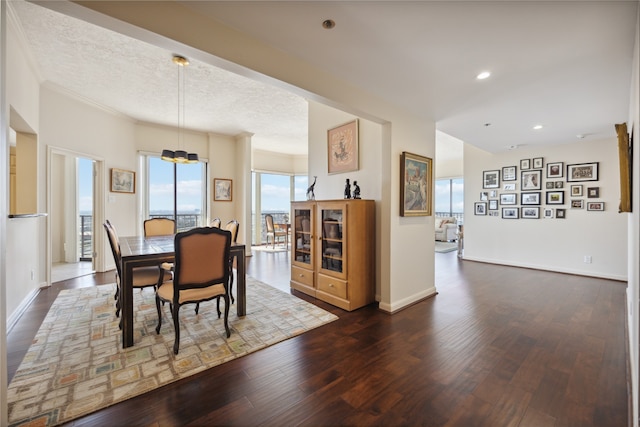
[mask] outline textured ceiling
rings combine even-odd
[[[613,124],[627,121],[637,5],[637,1],[445,1],[255,1],[180,1],[181,5],[256,38],[426,119],[435,122],[438,130],[491,152],[503,151],[513,146],[540,145],[574,142],[579,134],[586,140],[615,136]],[[142,121],[177,124],[177,72],[170,60],[170,52],[33,5],[11,0],[43,79]],[[252,131],[256,147],[294,153],[307,152],[306,101],[288,93],[195,61],[187,72],[186,127],[227,134]],[[486,69],[493,71],[489,80],[477,81],[474,75]],[[329,17],[337,23],[333,30],[324,30],[320,24]],[[533,125],[542,123],[543,129],[534,132]]]
[[[17,17],[41,78],[47,84],[60,88],[137,120],[171,126],[179,126],[179,67],[172,62],[173,53],[149,44],[27,2],[11,0],[11,7]],[[189,129],[233,135],[245,132],[254,133],[253,148],[294,154],[307,154],[307,101],[291,93],[191,59],[190,65],[184,69],[184,126]]]

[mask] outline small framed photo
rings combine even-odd
[[[583,195],[583,186],[579,184],[575,185],[571,185],[570,189],[572,198],[573,197],[582,197]]]
[[[554,218],[554,210],[551,208],[545,208],[543,212],[544,214],[544,218],[549,218],[547,219]]]
[[[516,205],[517,203],[517,194],[515,193],[504,193],[500,195],[500,204],[503,205]]]
[[[511,207],[513,208],[502,208],[502,218],[505,219],[518,219],[519,217],[519,208],[515,207]]]
[[[517,166],[510,166],[506,167],[502,167],[502,180],[505,181],[516,181],[517,179]]]
[[[540,170],[526,170],[521,172],[521,191],[539,190],[541,189],[541,185],[542,171]]]
[[[489,206],[488,204],[489,210],[497,210],[498,208],[498,201],[496,200],[489,200]]]
[[[547,166],[546,171],[547,169],[546,176],[548,178],[562,178],[563,176],[563,162],[557,162],[553,163],[547,163]]]
[[[357,119],[327,131],[328,165],[328,174],[334,174],[355,171],[359,170],[359,150],[358,121]]]
[[[540,217],[540,208],[538,207],[523,207],[521,208],[522,214],[522,218],[536,219]]]
[[[565,204],[564,203],[564,191],[547,191],[546,194],[546,203],[550,205],[552,204],[559,205]]]
[[[604,211],[605,209],[604,202],[587,202],[587,211]]]
[[[488,212],[489,216],[493,216],[498,217],[500,215],[499,211],[495,210],[491,210]]]
[[[594,163],[570,164],[567,165],[567,181],[571,182],[590,181],[598,181],[599,167],[599,162],[592,162]]]
[[[562,181],[556,181],[554,182],[554,186],[556,189],[560,189],[564,187],[564,182]]]
[[[483,171],[483,188],[488,189],[495,188],[499,188],[500,182],[500,170],[493,170],[489,171]]]
[[[489,192],[489,198],[496,198],[497,196],[497,192],[496,190],[492,190],[490,191]]]
[[[600,197],[599,191],[599,187],[588,187],[587,190],[587,197],[590,198],[596,198]]]
[[[534,158],[533,161],[533,168],[536,169],[542,169],[543,167],[543,158],[539,157],[541,158]]]
[[[514,183],[510,183],[508,184],[504,184],[503,189],[503,190],[508,191],[515,191],[516,189],[516,184]]]
[[[555,212],[555,217],[559,219],[565,219],[566,217],[566,210],[562,208],[563,209],[556,209]]]
[[[135,193],[135,172],[133,171],[111,168],[111,181],[110,190],[111,192],[128,193]]]
[[[547,181],[545,185],[546,189],[554,189],[555,187],[555,185],[553,181]]]
[[[483,201],[487,201],[489,196],[489,193],[487,192],[480,192],[480,200]]]
[[[487,213],[487,203],[485,202],[478,202],[474,203],[474,209],[475,215],[486,215]]]
[[[531,168],[530,159],[523,159],[521,160],[520,161],[520,169],[523,170],[528,170]]]
[[[581,199],[572,199],[571,202],[571,209],[583,209],[584,205],[584,201]]]
[[[214,201],[232,201],[232,180],[230,179],[214,178]]]
[[[540,199],[541,193],[539,192],[532,192],[524,193],[525,192],[521,193],[521,205],[540,205]],[[524,216],[524,211],[523,213],[523,218]]]

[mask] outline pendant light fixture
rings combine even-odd
[[[179,137],[179,148],[183,147],[184,108],[184,67],[189,65],[188,59],[182,56],[174,55],[172,61],[179,67],[178,80],[178,111],[179,115],[178,119]],[[177,150],[163,149],[160,159],[175,163],[183,163],[187,164],[196,163],[200,160],[197,153],[189,153],[181,149]]]

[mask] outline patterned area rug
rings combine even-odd
[[[435,244],[435,252],[440,253],[444,253],[451,252],[457,250],[458,246],[458,242],[444,242],[436,241]]]
[[[247,277],[247,316],[237,318],[235,304],[231,307],[229,317],[231,336],[227,340],[222,319],[218,319],[214,300],[201,305],[199,316],[194,313],[194,305],[187,305],[180,310],[181,330],[180,352],[176,357],[173,353],[174,331],[168,304],[164,308],[164,317],[160,336],[156,334],[157,314],[153,290],[134,291],[135,323],[133,348],[122,349],[120,332],[114,310],[115,284],[61,291],[47,315],[8,389],[8,417],[11,425],[57,425],[87,414],[290,338],[337,319],[334,315],[303,300]]]

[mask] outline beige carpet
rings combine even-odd
[[[172,349],[174,339],[173,322],[167,305],[165,309],[161,335],[156,335],[157,315],[153,289],[134,292],[135,321],[134,328],[135,346],[123,350],[118,322],[114,312],[114,285],[109,285],[61,291],[47,315],[8,389],[9,425],[56,425],[87,414],[274,344],[335,320],[336,316],[303,300],[247,277],[247,317],[237,318],[235,304],[231,307],[229,320],[232,337],[226,338],[222,319],[218,319],[214,301],[202,304],[199,315],[195,315],[193,304],[181,308],[181,338],[179,355],[174,356]]]

